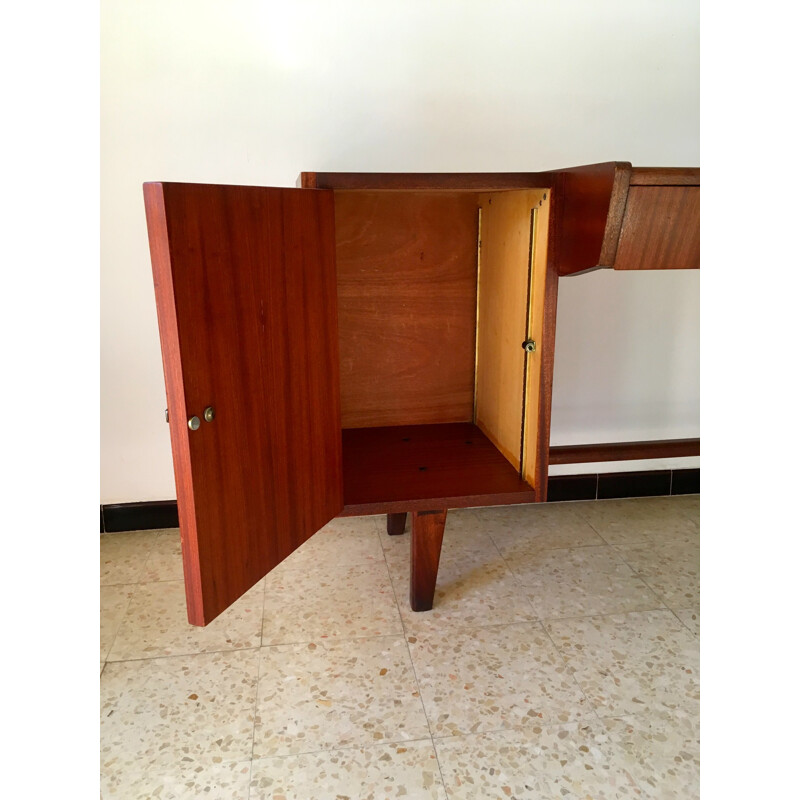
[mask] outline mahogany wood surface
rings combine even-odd
[[[556,446],[550,448],[550,463],[554,465],[563,464],[665,458],[696,456],[700,455],[700,438],[688,438],[686,439],[661,440],[580,445]]]
[[[609,162],[558,171],[553,193],[559,197],[558,214],[552,245],[559,275],[571,275],[611,264],[603,264],[601,256],[608,256],[612,249],[611,242],[619,231],[617,221],[624,206],[623,198],[627,186],[626,175],[630,174],[631,166],[628,162]]]
[[[342,468],[339,404],[333,193],[270,188],[154,183],[144,186],[175,468],[189,622],[205,626],[342,509]],[[186,423],[191,416],[201,417],[208,406],[215,408],[215,418],[191,432]]]
[[[342,431],[344,469],[344,515],[390,513],[447,508],[533,502],[536,498],[533,488],[520,478],[517,472],[476,426],[470,423],[453,423],[428,425],[349,429]]]
[[[410,190],[479,191],[550,187],[554,179],[556,172],[482,173],[378,173],[302,172],[298,179],[298,186],[305,188],[313,188],[343,190]]]
[[[541,340],[537,347],[540,360],[539,405],[536,439],[537,452],[534,483],[537,503],[547,501],[552,405],[552,394],[556,332],[557,303],[559,276],[553,245],[548,248],[542,315]],[[559,196],[553,192],[550,199],[550,210],[548,228],[548,238],[551,243],[557,234],[559,215]]]
[[[637,167],[632,170],[630,181],[631,186],[657,185],[664,186],[677,186],[681,185],[694,186],[700,186],[700,168],[667,168]]]
[[[387,533],[394,536],[401,535],[405,532],[407,517],[407,513],[391,513],[387,515]]]
[[[474,360],[477,252],[477,195],[469,193],[403,192],[335,192],[342,428],[469,421],[473,418]]]
[[[410,577],[410,604],[413,611],[426,611],[432,609],[444,530],[445,528],[447,509],[428,511],[413,511],[412,516],[412,531]]]
[[[598,261],[600,266],[609,266],[614,264],[625,211],[631,178],[633,171],[629,164],[618,165],[615,172],[602,246]]]
[[[614,267],[617,270],[667,269],[697,269],[700,265],[700,186],[630,186]]]

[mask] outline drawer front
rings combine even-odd
[[[636,186],[632,185],[629,190],[614,266],[617,270],[690,269],[699,269],[700,253],[700,186]]]

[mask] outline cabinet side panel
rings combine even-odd
[[[525,401],[525,371],[526,353],[522,346],[527,334],[532,209],[538,208],[546,190],[524,190],[480,195],[481,215],[481,249],[478,309],[479,324],[477,350],[475,413],[476,423],[516,469],[520,470],[523,420],[523,405]]]
[[[341,191],[335,193],[342,427],[349,428],[472,421],[473,409],[477,249],[477,197],[474,193]]]

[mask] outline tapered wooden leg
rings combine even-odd
[[[412,512],[412,529],[410,587],[410,604],[413,611],[426,611],[432,609],[447,510],[433,511]]]
[[[387,531],[389,535],[399,535],[404,534],[407,516],[407,513],[392,513],[387,515]]]

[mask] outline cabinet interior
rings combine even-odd
[[[534,483],[539,390],[539,353],[526,354],[522,342],[541,339],[549,200],[546,188],[502,191],[338,190],[334,191],[341,398],[345,477],[345,506],[368,505],[370,498],[403,501],[398,485],[408,485],[408,498],[439,497],[509,491],[530,491]]]

